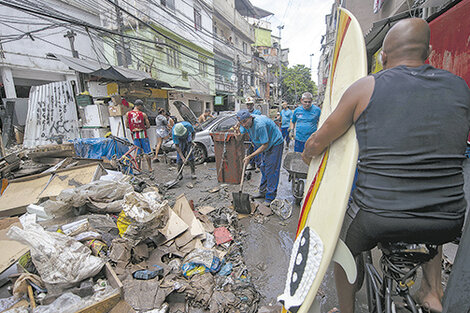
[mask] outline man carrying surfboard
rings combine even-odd
[[[466,206],[463,189],[462,165],[470,123],[470,91],[464,80],[446,71],[434,68],[424,63],[431,50],[429,45],[430,31],[428,24],[422,19],[415,18],[399,21],[385,37],[381,54],[384,71],[358,80],[345,91],[337,107],[320,128],[307,140],[302,157],[308,165],[312,158],[320,154],[334,141],[340,137],[354,124],[359,145],[358,177],[351,204],[344,221],[345,242],[354,256],[371,249],[379,242],[396,242],[444,244],[459,235],[463,223]],[[441,252],[435,258],[423,266],[423,277],[417,301],[434,312],[442,312],[441,299],[443,295],[440,270]],[[348,283],[344,270],[335,264],[335,277],[341,313],[354,312],[354,296],[357,287]]]
[[[261,115],[252,115],[246,110],[241,110],[237,112],[237,117],[239,122],[235,127],[235,132],[238,136],[244,133],[248,133],[252,142],[258,147],[255,151],[248,155],[243,160],[247,166],[251,159],[259,155],[261,156],[261,164],[260,168],[262,176],[259,188],[259,195],[256,195],[255,198],[264,198],[266,204],[270,204],[276,197],[279,180],[283,148],[283,139],[279,127],[268,117]]]
[[[313,100],[313,95],[309,92],[304,92],[301,97],[301,102],[302,106],[297,107],[294,111],[290,124],[290,129],[292,132],[295,128],[295,135],[294,152],[303,152],[305,143],[312,133],[314,133],[317,129],[318,122],[321,112],[320,108],[312,104]]]

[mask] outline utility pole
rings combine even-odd
[[[73,58],[79,58],[79,55],[77,50],[75,50],[74,44],[75,36],[77,35],[73,30],[69,30],[64,36],[64,37],[69,39],[70,47],[72,54]],[[78,77],[78,81],[77,83],[79,91],[80,92],[81,92],[85,91],[84,84],[83,74],[78,72],[79,71],[75,71],[76,76]]]
[[[120,42],[121,48],[117,47],[116,52],[117,52],[118,64],[123,66],[127,68],[128,67],[128,63],[124,38],[123,36],[124,32],[124,28],[122,14],[120,9],[119,6],[118,0],[114,0],[115,6],[116,15],[116,19],[118,27],[118,31],[120,35]]]
[[[284,27],[284,25],[279,25],[277,27],[279,31],[279,35],[278,54],[278,65],[279,69],[278,88],[278,98],[281,98],[282,96],[281,84],[282,80],[282,72],[281,53],[281,31]]]
[[[237,55],[236,60],[236,64],[237,82],[237,95],[243,97],[242,83],[242,79],[240,61],[239,55]]]

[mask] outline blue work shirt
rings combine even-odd
[[[250,114],[255,115],[261,115],[261,111],[257,109],[255,109],[251,112],[249,112]]]
[[[281,124],[281,128],[286,128],[290,126],[291,118],[292,120],[293,112],[289,109],[288,108],[286,109],[284,111],[284,109],[280,111],[282,121]]]
[[[283,138],[278,126],[269,118],[265,116],[261,115],[252,115],[253,119],[253,123],[251,127],[247,129],[240,125],[240,133],[248,133],[253,143],[258,147],[264,144],[268,143],[267,151],[272,147],[283,143]]]
[[[182,140],[188,142],[192,141],[192,139],[191,135],[194,131],[194,129],[192,125],[188,122],[186,121],[182,121],[184,122],[180,122],[187,130],[186,134],[184,136],[180,137],[176,136],[174,133],[174,126],[172,132],[172,137],[174,144],[179,144],[181,139]]]
[[[321,111],[319,107],[312,105],[310,109],[306,110],[303,106],[296,108],[293,113],[292,122],[296,124],[296,132],[295,139],[299,141],[306,142],[312,133],[313,134],[317,129],[318,122],[320,115]]]

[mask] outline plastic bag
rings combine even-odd
[[[134,190],[129,183],[125,183],[113,181],[95,181],[76,188],[63,190],[57,197],[55,201],[50,200],[46,201],[41,204],[47,214],[51,216],[61,216],[66,214],[74,207],[78,208],[88,204],[94,212],[107,213],[120,211],[121,203],[124,195]]]
[[[195,249],[185,257],[183,261],[185,264],[188,263],[192,264],[201,265],[205,267],[208,271],[213,272],[217,272],[220,268],[222,264],[221,260],[219,258],[215,252],[211,250],[201,249]]]
[[[123,238],[130,241],[133,245],[137,245],[140,241],[152,236],[158,235],[158,230],[166,226],[168,220],[170,208],[166,200],[161,203],[155,200],[160,196],[154,192],[150,192],[142,194],[132,192],[125,195],[123,203],[123,210],[119,216],[117,225],[121,236]]]
[[[109,202],[122,199],[126,194],[133,191],[132,186],[128,183],[124,183],[113,181],[95,181],[88,184],[76,188],[63,190],[57,198],[60,201],[69,203],[75,207],[79,207],[85,205],[89,199],[96,202]]]
[[[25,220],[22,215],[20,219],[24,229],[14,226],[9,229],[7,236],[11,239],[16,240],[31,247],[31,253],[32,259],[42,279],[46,283],[63,287],[70,286],[87,278],[94,276],[100,271],[104,264],[103,260],[97,257],[91,255],[91,251],[86,247],[74,239],[59,233],[46,231],[40,226],[34,222]]]
[[[290,202],[286,200],[275,199],[271,202],[270,206],[271,210],[277,215],[284,219],[285,220],[289,218],[292,214],[292,210],[293,206]]]
[[[79,296],[69,292],[63,294],[55,300],[55,301],[48,305],[43,305],[36,307],[33,311],[33,313],[54,313],[58,312],[65,313],[73,313],[79,310],[84,307],[85,303]]]
[[[194,275],[197,274],[202,274],[206,272],[207,270],[205,266],[196,264],[191,262],[192,263],[186,263],[182,265],[183,276],[189,278]]]

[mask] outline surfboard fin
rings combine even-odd
[[[353,256],[349,249],[343,241],[339,239],[335,249],[334,255],[332,260],[337,263],[341,265],[345,272],[347,276],[349,283],[352,284],[356,281],[357,275],[357,269],[355,261]]]

